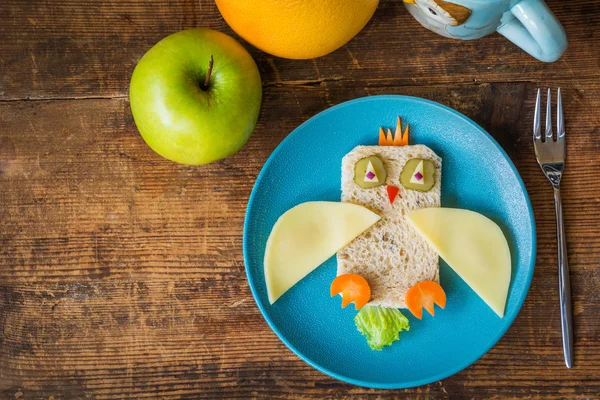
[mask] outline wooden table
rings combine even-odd
[[[128,82],[136,62],[158,39],[185,28],[207,26],[232,34],[211,0],[93,0],[1,0],[0,13],[0,399],[149,398],[415,398],[598,398],[600,391],[600,52],[600,3],[595,0],[547,1],[567,30],[570,46],[563,58],[551,65],[536,61],[498,35],[471,42],[453,42],[426,31],[410,17],[399,0],[382,0],[370,24],[348,44],[331,55],[314,60],[294,61],[275,58],[248,46],[260,69],[264,88],[263,109],[255,132],[243,150],[231,158],[203,167],[182,166],[158,157],[141,139],[133,122],[128,101]],[[258,172],[272,151],[296,126],[318,112],[348,99],[385,93],[415,95],[441,102],[469,116],[492,134],[510,155],[522,176],[533,202],[538,232],[538,257],[532,286],[519,317],[499,343],[478,362],[453,377],[425,386],[404,391],[369,390],[341,383],[314,370],[289,351],[270,330],[255,305],[246,281],[242,253],[242,224],[247,200]],[[532,156],[531,127],[536,87],[563,87],[569,159],[564,185],[564,204],[574,306],[575,340],[575,369],[565,369],[562,353],[558,299],[554,208],[551,189]]]

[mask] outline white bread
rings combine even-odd
[[[337,253],[337,275],[353,273],[363,276],[370,284],[372,297],[369,304],[395,308],[406,308],[405,297],[407,290],[417,283],[426,280],[439,281],[439,264],[437,252],[405,221],[404,215],[408,212],[416,209],[440,206],[441,188],[441,159],[430,149],[422,144],[411,146],[357,146],[342,159],[342,201],[362,205],[381,215],[381,220],[355,239],[347,246]],[[428,192],[421,192],[404,188],[400,182],[400,174],[406,162],[414,157],[430,160],[435,164],[434,187]],[[354,166],[358,160],[376,154],[383,162],[387,175],[385,184],[372,189],[363,189],[354,182]],[[400,189],[398,196],[393,204],[390,204],[385,185],[394,185]]]

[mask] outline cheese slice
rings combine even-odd
[[[283,214],[274,225],[267,242],[264,261],[264,271],[269,301],[272,305],[281,295],[358,236],[378,221],[381,217],[364,207],[350,203],[330,202],[307,202],[294,207]]]
[[[377,183],[380,181],[379,180],[375,171],[375,170],[371,161],[369,161],[366,170],[364,180],[364,182],[372,182]]]
[[[507,241],[502,231],[498,225],[483,215],[468,210],[445,208],[427,208],[410,212],[406,216],[407,221],[433,246],[440,256],[487,304],[498,316],[503,317],[511,278],[511,256]]]
[[[422,159],[418,164],[414,171],[410,180],[410,183],[422,185],[424,185],[425,181],[424,179],[424,175],[423,168],[424,170],[423,161]]]

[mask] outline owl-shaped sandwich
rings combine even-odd
[[[357,146],[342,159],[342,201],[361,205],[380,215],[382,219],[337,253],[337,275],[348,274],[359,274],[367,280],[371,289],[371,305],[394,308],[406,308],[405,298],[407,291],[417,283],[428,280],[439,282],[439,264],[437,252],[407,223],[404,217],[407,212],[421,208],[440,207],[441,187],[441,158],[425,145],[408,145],[408,125],[402,135],[401,122],[399,118],[394,136],[391,131],[380,130],[379,146]]]

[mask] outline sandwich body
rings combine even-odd
[[[407,291],[414,285],[422,281],[429,280],[439,282],[439,262],[437,253],[408,223],[404,217],[407,212],[421,208],[440,207],[442,170],[442,160],[430,149],[422,144],[410,146],[357,146],[342,159],[342,201],[361,205],[368,208],[381,216],[379,221],[337,253],[337,275],[352,273],[362,275],[369,282],[372,297],[369,304],[394,308],[406,308],[405,297]],[[415,159],[431,160],[435,168],[433,188],[426,192],[404,188],[400,181],[400,175],[408,160]],[[382,161],[385,171],[385,181],[379,186],[371,188],[364,188],[355,183],[355,166],[358,161],[375,155]],[[392,204],[388,195],[387,185],[400,188]]]

